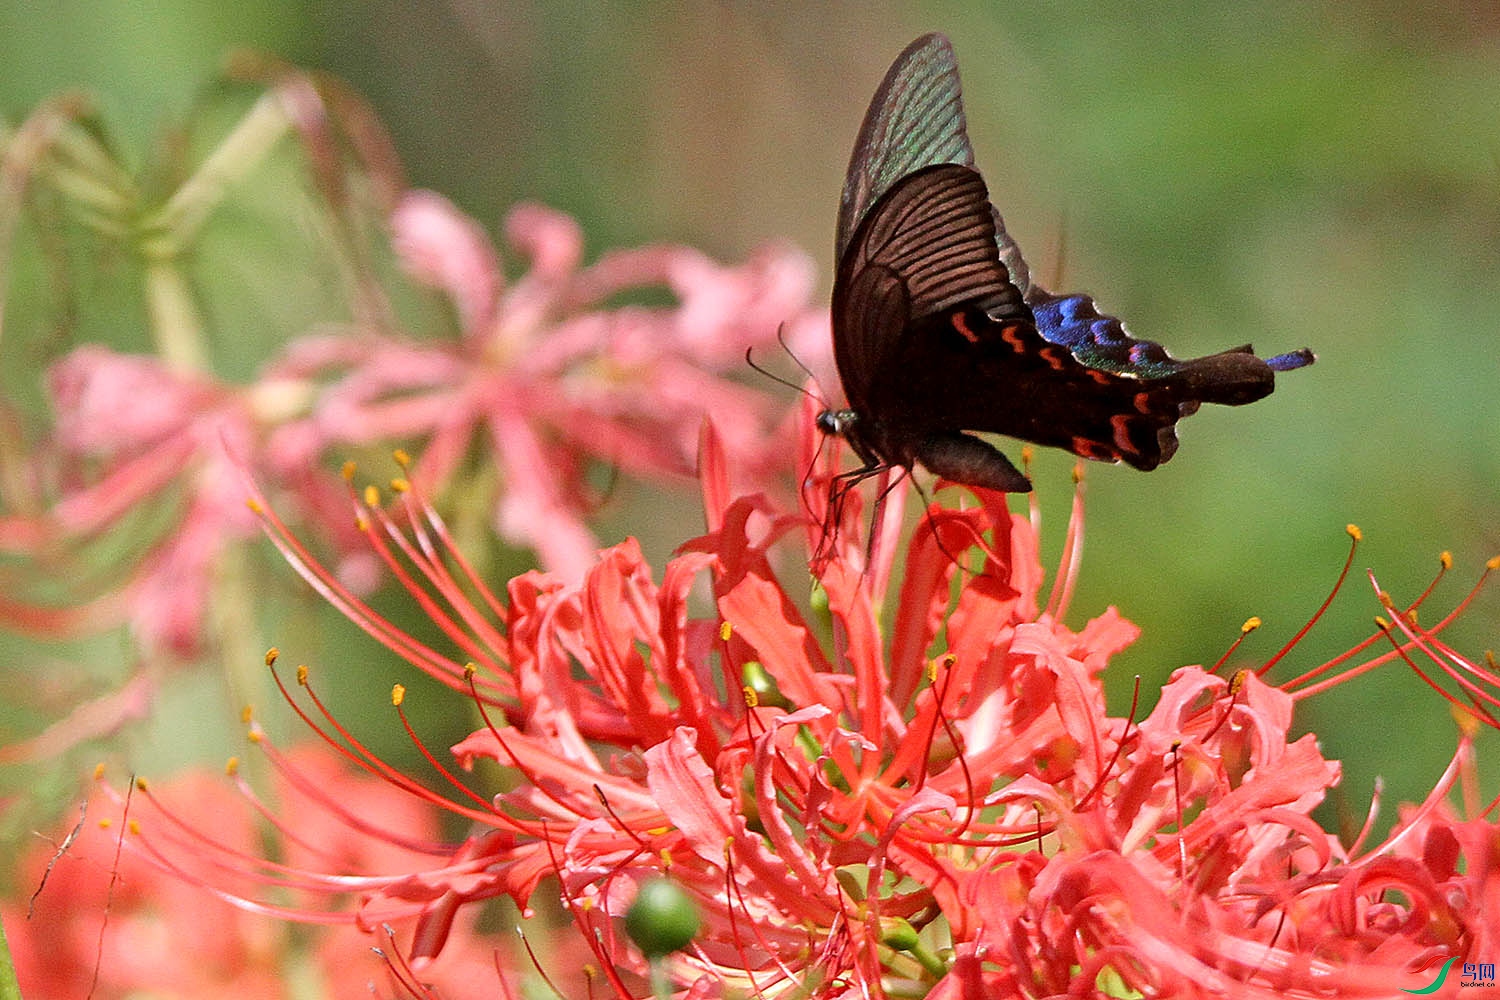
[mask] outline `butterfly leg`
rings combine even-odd
[[[890,466],[883,463],[870,463],[856,469],[840,473],[832,477],[828,485],[828,496],[820,538],[812,557],[813,564],[819,564],[826,559],[844,518],[845,504],[849,494],[861,483],[888,470]]]
[[[924,439],[914,455],[923,466],[935,474],[949,480],[1004,492],[1029,492],[1032,488],[1031,480],[1022,473],[997,449],[983,440],[964,433],[949,432],[932,434]]]

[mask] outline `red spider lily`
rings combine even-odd
[[[549,879],[615,994],[629,997],[644,963],[618,924],[639,883],[665,873],[696,899],[703,925],[691,949],[672,958],[672,977],[694,996],[934,997],[1057,996],[1389,996],[1400,986],[1422,987],[1448,957],[1482,960],[1500,945],[1500,834],[1488,808],[1457,819],[1444,802],[1455,782],[1473,776],[1472,732],[1463,730],[1451,770],[1381,845],[1344,847],[1309,814],[1340,775],[1310,736],[1289,740],[1293,697],[1243,670],[1226,679],[1192,666],[1175,673],[1146,719],[1109,715],[1099,675],[1137,631],[1111,608],[1076,631],[1063,621],[1082,530],[1081,492],[1075,499],[1062,571],[1044,605],[1035,527],[992,493],[961,509],[932,506],[912,533],[893,604],[883,602],[886,556],[861,538],[858,494],[846,495],[834,539],[813,531],[822,558],[812,615],[773,569],[778,542],[806,520],[779,514],[765,499],[730,497],[724,450],[709,429],[700,460],[709,531],[685,543],[657,583],[633,541],[605,550],[577,583],[535,571],[512,580],[502,602],[451,548],[443,525],[405,480],[398,480],[399,515],[367,497],[360,514],[373,548],[460,652],[450,657],[393,627],[315,562],[259,501],[270,535],[311,585],[410,664],[469,696],[485,724],[452,750],[464,768],[486,758],[515,773],[507,791],[480,791],[428,752],[446,795],[381,761],[324,709],[302,667],[294,705],[324,738],[373,775],[471,821],[475,832],[437,863],[378,878],[277,866],[276,882],[315,892],[360,891],[362,925],[416,917],[415,966],[433,961],[462,906],[503,894],[527,911]],[[1396,647],[1403,656],[1445,655],[1434,632],[1413,629]],[[325,809],[360,829],[372,822],[358,806],[323,795]],[[817,510],[838,456],[822,458],[807,499]],[[810,406],[803,411],[803,451],[815,449]]]
[[[508,287],[481,228],[435,193],[414,190],[403,197],[391,217],[395,248],[412,276],[446,293],[463,327],[458,343],[418,342],[388,338],[311,340],[295,348],[292,360],[303,373],[323,366],[338,373],[313,417],[318,441],[358,442],[425,441],[418,479],[429,491],[448,481],[476,446],[489,454],[504,480],[495,519],[503,538],[535,550],[543,567],[575,580],[593,563],[597,545],[582,521],[597,498],[584,477],[590,459],[634,473],[690,475],[699,425],[710,409],[733,436],[727,443],[743,471],[757,477],[786,471],[782,448],[768,436],[780,410],[763,391],[725,377],[744,370],[746,349],[776,344],[777,329],[785,324],[791,344],[814,360],[827,353],[826,317],[807,308],[814,273],[804,254],[769,248],[738,267],[719,266],[689,247],[661,246],[614,252],[583,269],[581,232],[573,219],[532,204],[515,209],[504,224],[507,240],[532,266]],[[668,306],[613,305],[620,298],[667,291],[673,300]]]
[[[243,389],[173,368],[162,360],[90,346],[76,350],[50,369],[48,383],[57,420],[50,439],[33,457],[33,503],[0,517],[0,550],[12,556],[0,602],[0,625],[35,638],[60,640],[128,626],[144,666],[119,690],[79,707],[36,737],[0,749],[2,762],[51,758],[145,713],[164,667],[200,656],[223,638],[210,630],[218,612],[245,603],[243,574],[226,567],[226,554],[255,535],[257,524],[244,508],[241,462],[254,462],[273,476],[285,503],[328,527],[350,549],[358,536],[345,526],[343,493],[304,456],[269,446],[269,438],[297,387],[269,377]]]

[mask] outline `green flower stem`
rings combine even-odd
[[[649,959],[649,975],[652,992],[656,1000],[670,1000],[673,994],[673,990],[665,956],[654,956]]]
[[[145,283],[151,330],[158,355],[175,371],[200,373],[208,370],[208,361],[197,310],[186,280],[177,263],[171,260],[147,257]]]

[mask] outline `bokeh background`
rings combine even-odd
[[[1500,8],[1481,3],[1307,2],[1111,4],[879,3],[607,4],[253,0],[235,3],[0,2],[0,112],[10,124],[65,87],[91,91],[126,158],[145,162],[163,142],[214,127],[219,72],[229,51],[250,46],[341,77],[367,97],[394,136],[412,184],[439,190],[494,231],[510,204],[535,199],[577,216],[593,253],[609,247],[673,240],[734,261],[766,241],[791,241],[815,255],[827,292],[836,201],[858,120],[889,61],[919,32],[942,29],[953,39],[963,73],[972,141],[995,200],[1038,274],[1082,291],[1182,357],[1252,342],[1265,354],[1312,346],[1318,365],[1282,378],[1274,398],[1236,412],[1214,407],[1182,425],[1179,457],[1153,474],[1093,465],[1088,471],[1088,534],[1075,620],[1116,604],[1145,634],[1111,669],[1114,706],[1123,712],[1135,673],[1157,682],[1177,665],[1214,661],[1251,614],[1267,623],[1245,646],[1245,662],[1268,657],[1323,600],[1347,552],[1346,522],[1366,532],[1355,568],[1373,567],[1397,600],[1416,596],[1449,548],[1457,564],[1432,606],[1451,607],[1500,547],[1500,258]],[[225,369],[238,373],[320,317],[319,283],[259,227],[286,175],[256,182],[207,236],[195,268]],[[1393,668],[1306,704],[1300,719],[1347,768],[1343,790],[1350,812],[1362,816],[1376,775],[1386,778],[1389,802],[1422,796],[1453,751],[1453,725],[1443,704]],[[27,322],[44,327],[22,254],[12,275],[4,376],[8,392],[35,395],[40,366],[62,346],[26,337]],[[174,754],[210,754],[234,729],[234,707],[186,681],[161,703]],[[145,322],[132,283],[108,267],[78,295],[78,337],[124,343]],[[1306,668],[1364,638],[1379,607],[1359,576],[1280,670]],[[6,641],[8,685],[32,683],[46,669],[92,669],[129,659],[116,638],[58,653]],[[658,562],[678,539],[660,532],[675,519],[637,516],[647,503],[695,508],[687,490],[661,499],[629,495],[602,515],[606,542],[641,530]],[[1070,489],[1068,456],[1038,455],[1036,478],[1055,559]],[[1489,593],[1450,635],[1472,657],[1500,643],[1500,599]],[[360,657],[383,694],[397,669],[353,635],[323,644],[325,661]],[[164,760],[158,728],[136,736],[132,752],[147,764]],[[323,628],[321,619],[282,619],[282,628]]]

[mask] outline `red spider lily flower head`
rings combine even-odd
[[[530,261],[530,269],[508,285],[500,274],[499,257],[476,224],[435,193],[415,190],[404,195],[391,216],[394,246],[411,275],[445,293],[463,326],[459,344],[384,339],[347,346],[310,341],[298,350],[300,367],[335,363],[344,370],[328,389],[316,418],[319,440],[360,441],[425,440],[418,481],[429,489],[449,480],[477,442],[491,454],[503,480],[495,520],[505,539],[534,549],[543,567],[576,580],[593,561],[596,543],[583,522],[595,496],[584,475],[591,460],[652,477],[691,474],[699,424],[710,410],[734,434],[727,444],[745,473],[757,478],[786,471],[784,451],[771,437],[779,409],[762,389],[729,376],[746,373],[745,351],[774,344],[783,326],[789,343],[815,361],[827,353],[826,316],[808,307],[814,272],[805,255],[782,248],[767,248],[740,266],[720,266],[689,247],[663,246],[612,252],[585,268],[579,225],[565,215],[532,204],[514,208],[503,226],[510,247]],[[615,305],[620,299],[667,292],[667,306]]]
[[[47,374],[56,423],[48,443],[35,455],[35,501],[0,518],[0,548],[39,562],[61,564],[49,578],[84,581],[65,603],[29,602],[18,585],[0,599],[0,620],[17,630],[44,637],[70,636],[128,623],[145,656],[191,657],[203,651],[204,624],[221,553],[256,532],[256,522],[244,508],[242,462],[271,470],[304,507],[323,508],[331,521],[336,491],[319,482],[302,454],[287,464],[267,446],[267,431],[281,415],[294,388],[272,378],[238,389],[204,375],[177,370],[160,359],[85,345],[62,359]],[[124,561],[115,554],[106,564],[92,550],[124,545],[133,536],[140,554]]]
[[[343,492],[316,471],[305,454],[287,455],[270,444],[271,431],[297,401],[298,388],[272,376],[238,388],[205,375],[176,369],[161,359],[85,345],[51,367],[47,382],[56,419],[51,435],[30,457],[29,495],[8,497],[10,508],[0,518],[0,551],[16,557],[0,597],[0,625],[41,640],[69,639],[125,626],[144,666],[119,690],[82,705],[35,737],[0,748],[0,762],[56,757],[65,749],[114,730],[144,713],[164,667],[197,659],[215,647],[214,613],[248,601],[246,581],[237,569],[226,569],[226,553],[254,536],[259,526],[243,505],[243,462],[252,462],[272,476],[285,506],[310,514],[349,549],[358,536],[346,524]]]
[[[441,522],[404,479],[391,510],[367,495],[360,514],[373,546],[459,652],[452,657],[405,634],[345,590],[257,503],[272,537],[309,582],[410,664],[469,696],[484,724],[453,748],[460,770],[427,753],[446,795],[376,758],[323,707],[304,668],[291,701],[329,742],[388,782],[471,821],[474,833],[440,860],[391,879],[336,883],[362,892],[361,924],[416,919],[414,963],[436,962],[449,926],[464,904],[508,895],[528,914],[539,900],[558,899],[617,996],[630,996],[647,964],[620,927],[637,885],[666,875],[694,900],[702,923],[693,944],[668,960],[671,978],[692,996],[930,997],[1057,996],[1388,996],[1399,986],[1422,987],[1449,957],[1481,958],[1497,946],[1500,834],[1490,812],[1471,804],[1459,820],[1443,804],[1454,783],[1472,772],[1472,732],[1462,731],[1452,770],[1384,843],[1343,845],[1310,815],[1340,774],[1310,736],[1290,738],[1294,696],[1243,670],[1226,679],[1196,666],[1177,670],[1145,719],[1109,714],[1099,677],[1137,630],[1111,607],[1078,629],[1064,621],[1083,520],[1076,497],[1062,569],[1045,601],[1034,526],[992,493],[960,508],[930,507],[914,530],[890,601],[850,494],[834,544],[815,528],[821,556],[813,603],[775,569],[778,549],[806,523],[758,497],[729,499],[727,452],[706,428],[700,458],[708,531],[684,544],[657,579],[632,541],[601,551],[581,581],[535,571],[512,580],[501,601],[451,548]],[[504,791],[476,788],[461,772],[483,758],[514,772]],[[1441,651],[1434,630],[1387,639],[1404,659]],[[816,466],[811,496],[827,488],[839,456],[829,451]]]

